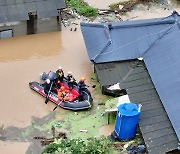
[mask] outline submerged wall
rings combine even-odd
[[[42,19],[37,19],[36,15],[35,17],[29,18],[31,19],[27,21],[13,22],[8,23],[0,24],[0,32],[3,31],[8,30],[12,30],[13,32],[13,36],[25,35],[41,33],[52,32],[56,31],[60,31],[61,29],[61,19],[60,21],[59,17],[54,17]]]

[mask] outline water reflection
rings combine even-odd
[[[22,36],[5,39],[1,39],[0,42],[0,49],[1,53],[0,58],[0,62],[8,62],[16,60],[24,60],[32,58],[40,58],[49,56],[57,54],[63,51],[62,45],[62,41],[61,36],[59,32],[54,32],[56,33],[42,34],[30,35],[26,36]]]

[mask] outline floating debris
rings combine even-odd
[[[82,130],[84,129],[80,130],[80,132],[83,132],[87,133],[89,131],[87,130]]]

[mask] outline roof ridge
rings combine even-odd
[[[142,58],[155,44],[165,36],[169,33],[168,32],[178,23],[175,22],[172,26],[168,28],[166,32],[161,36],[153,43],[152,44],[141,56]],[[162,32],[162,31],[161,30],[161,32]]]

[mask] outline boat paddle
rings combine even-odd
[[[62,99],[55,107],[53,110],[53,111],[57,109],[56,108],[64,101]]]
[[[49,96],[52,88],[53,83],[52,81],[50,88],[46,97],[45,103],[47,104],[49,100]]]

